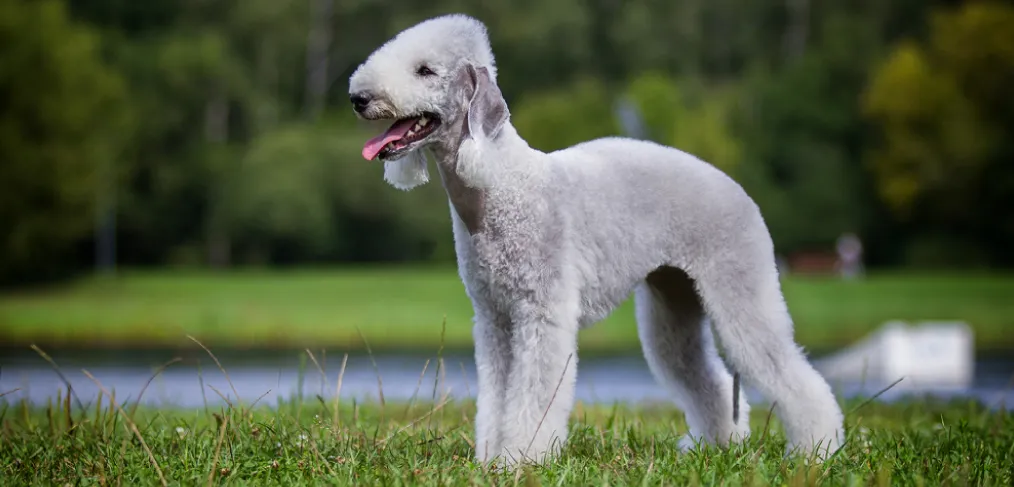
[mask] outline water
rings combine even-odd
[[[141,403],[164,406],[199,407],[205,404],[223,404],[223,396],[234,402],[237,396],[246,404],[259,400],[261,404],[275,405],[279,399],[292,398],[301,391],[305,398],[313,399],[316,394],[333,397],[340,373],[342,355],[315,355],[323,370],[323,375],[306,354],[232,351],[217,355],[229,375],[230,383],[208,355],[195,352],[180,354],[152,352],[101,353],[97,352],[51,353],[83,404],[94,403],[100,392],[98,386],[81,371],[86,368],[107,390],[114,390],[118,401],[135,400],[159,366],[175,356],[183,358],[157,375],[143,395]],[[476,391],[475,365],[471,355],[445,355],[438,382],[436,355],[374,355],[375,365],[368,355],[350,355],[342,379],[341,397],[345,399],[376,400],[381,390],[386,401],[407,400],[415,396],[420,400],[431,400],[435,394],[438,399],[445,394],[453,398],[475,397]],[[654,381],[642,356],[583,357],[578,364],[577,398],[586,403],[636,403],[669,401],[670,395]],[[1014,358],[977,360],[973,385],[962,389],[918,390],[891,389],[877,400],[892,401],[913,394],[947,398],[976,398],[992,408],[1011,409],[1014,404]],[[66,388],[61,378],[47,362],[33,353],[5,351],[0,359],[0,394],[17,389],[0,400],[13,402],[25,398],[35,403],[44,403]],[[872,395],[888,384],[858,383],[832,384],[840,396]],[[753,403],[765,402],[754,390],[747,388],[746,393]],[[301,358],[306,360],[301,373]]]

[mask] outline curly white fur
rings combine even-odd
[[[385,179],[404,190],[428,181],[422,147],[432,151],[449,199],[460,275],[475,309],[474,335],[479,384],[475,438],[476,458],[484,462],[503,455],[509,465],[525,458],[540,462],[563,446],[574,398],[578,330],[602,320],[633,292],[640,337],[649,369],[684,411],[691,431],[679,446],[690,449],[698,440],[722,446],[749,434],[748,406],[741,394],[738,421],[733,421],[733,379],[718,355],[712,329],[725,346],[730,363],[771,401],[787,432],[790,451],[804,450],[822,459],[839,448],[844,439],[842,412],[828,384],[811,366],[794,342],[792,321],[781,292],[770,236],[758,207],[735,181],[711,165],[679,150],[649,142],[613,137],[594,140],[549,154],[531,148],[509,122],[509,112],[497,86],[494,60],[483,24],[465,15],[450,15],[427,20],[398,34],[372,54],[350,78],[350,94],[368,96],[369,102],[358,114],[367,119],[401,119],[429,113],[442,121],[432,134],[385,161]],[[431,73],[419,74],[423,64]]]

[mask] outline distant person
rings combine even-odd
[[[791,272],[791,268],[789,262],[784,255],[780,254],[776,254],[776,267],[780,276],[786,276]]]
[[[838,264],[840,275],[845,279],[851,279],[859,277],[863,274],[862,253],[862,245],[860,240],[854,233],[848,232],[838,238],[836,248],[839,260]]]

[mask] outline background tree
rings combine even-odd
[[[123,80],[101,60],[98,36],[91,28],[69,19],[63,3],[53,0],[0,0],[0,128],[0,248],[0,282],[19,280],[36,280],[63,274],[75,267],[76,250],[92,231],[100,192],[112,190],[116,183],[126,111]]]
[[[0,78],[6,84],[4,167],[2,222],[10,229],[4,266],[31,277],[91,267],[95,213],[115,217],[116,261],[124,266],[326,264],[368,261],[454,261],[447,202],[437,181],[410,193],[391,192],[382,180],[382,165],[360,160],[361,144],[383,126],[358,122],[348,108],[347,77],[370,52],[397,32],[428,17],[457,11],[477,16],[487,24],[499,67],[499,80],[518,130],[538,149],[553,150],[596,137],[622,134],[614,109],[621,98],[635,102],[653,139],[699,156],[738,178],[762,208],[779,252],[828,251],[842,231],[859,232],[871,267],[976,262],[1011,265],[1012,222],[992,212],[1011,205],[1011,126],[1009,7],[1004,3],[939,0],[711,0],[482,1],[334,0],[48,0],[41,2],[2,0],[5,43],[0,48]],[[121,184],[114,190],[96,188],[97,161],[109,161]],[[59,146],[74,154],[109,153],[70,160]],[[50,128],[33,139],[41,120]]]
[[[933,263],[1011,263],[1010,249],[1014,243],[1014,217],[1008,209],[1012,207],[1014,190],[1014,145],[1009,137],[1014,126],[1014,100],[1009,89],[1014,80],[1014,7],[996,2],[970,2],[957,9],[940,10],[932,16],[930,37],[924,42],[909,41],[899,45],[880,66],[865,92],[864,111],[878,129],[878,143],[872,148],[869,163],[880,195],[899,219],[916,228],[923,242],[909,258]]]

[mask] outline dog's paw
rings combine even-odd
[[[801,459],[805,465],[818,465],[823,463],[835,454],[843,445],[842,434],[838,433],[833,439],[824,439],[820,441],[798,444],[788,443],[786,447],[783,457],[787,458],[792,457],[797,457]]]
[[[694,437],[688,433],[679,439],[677,446],[680,453],[686,453],[697,448],[699,444],[699,440]]]
[[[527,448],[519,446],[517,447],[506,446],[502,448],[499,456],[497,457],[496,462],[511,470],[523,464],[544,464],[558,457],[562,452],[563,446],[560,438],[553,438],[549,445],[539,444],[525,445]]]
[[[488,443],[477,439],[474,454],[474,461],[479,464],[487,464],[496,459],[494,455],[498,452],[495,447],[490,447]]]
[[[495,459],[494,463],[496,471],[507,472],[507,473],[512,472],[523,462],[523,458],[519,457],[517,453],[511,454],[505,452]]]

